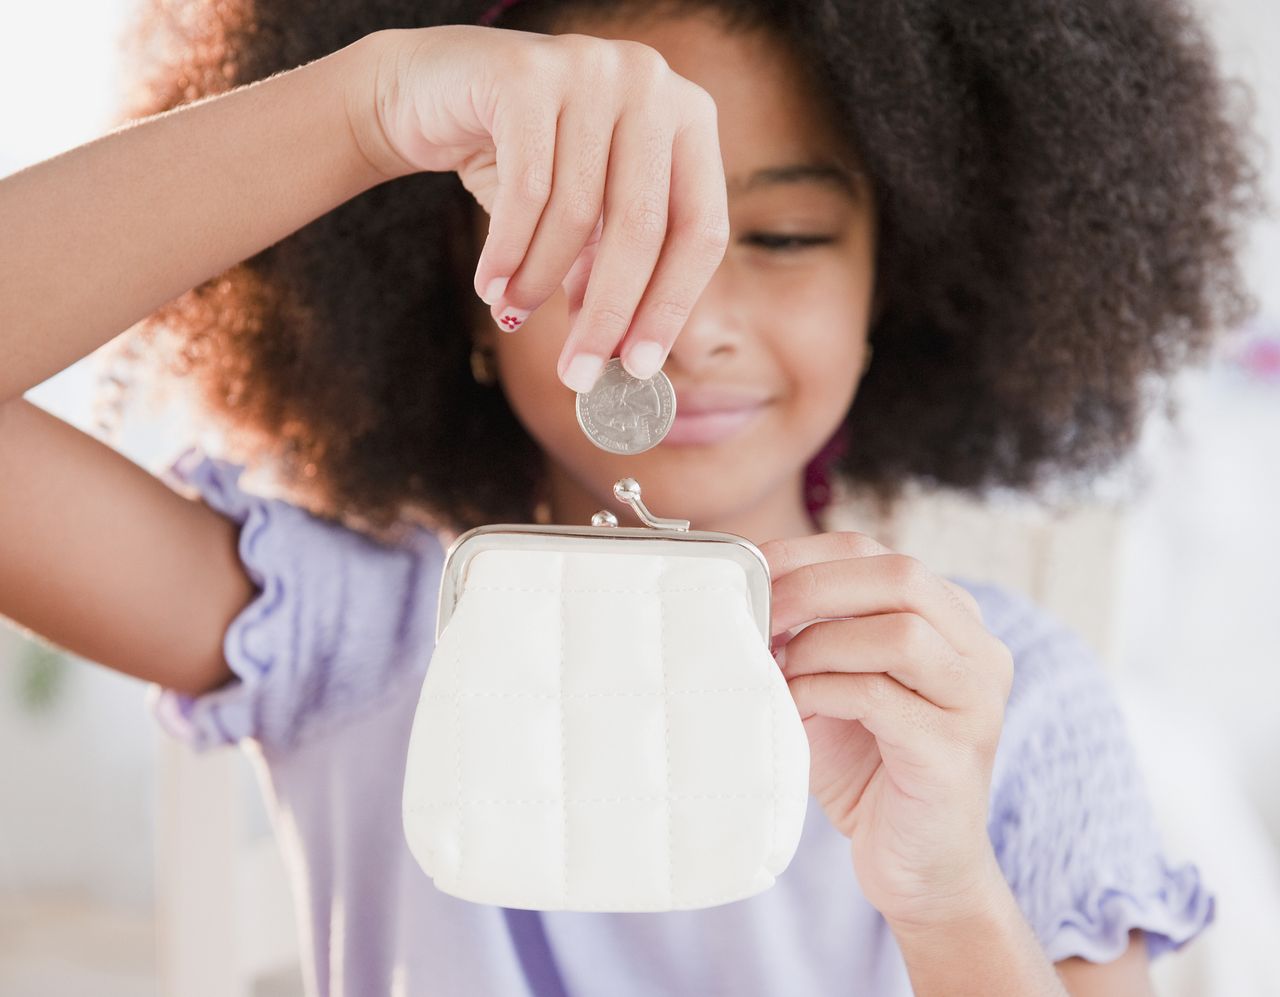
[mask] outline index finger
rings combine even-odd
[[[836,531],[804,537],[770,540],[758,546],[769,565],[771,578],[775,581],[798,568],[822,561],[842,558],[871,556],[897,552],[869,535],[855,531]],[[935,576],[960,606],[980,623],[984,623],[980,604],[969,590],[940,575]]]

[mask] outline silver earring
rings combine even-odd
[[[496,371],[493,358],[493,352],[477,343],[473,345],[470,357],[471,372],[475,381],[482,386],[491,386],[496,383]]]

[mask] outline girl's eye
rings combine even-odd
[[[743,239],[748,243],[758,245],[770,250],[788,251],[802,249],[811,246],[830,243],[834,241],[833,237],[818,235],[755,232],[748,235]]]

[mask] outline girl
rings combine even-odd
[[[154,64],[129,125],[0,183],[0,299],[6,362],[0,372],[0,611],[51,642],[159,685],[162,723],[196,745],[249,742],[263,763],[301,909],[308,989],[319,994],[1134,994],[1147,992],[1147,958],[1185,944],[1211,921],[1214,906],[1194,867],[1167,863],[1111,692],[1085,643],[1029,600],[988,583],[943,577],[864,534],[824,532],[821,512],[835,474],[889,504],[912,478],[975,491],[1094,475],[1127,451],[1145,408],[1142,379],[1170,374],[1248,312],[1233,245],[1257,186],[1201,28],[1172,0],[793,4],[768,0],[441,2],[340,0],[303,12],[283,0],[181,6],[159,0],[137,36]],[[407,736],[428,661],[444,543],[483,521],[587,522],[625,474],[639,478],[651,509],[756,540],[772,566],[775,651],[811,741],[811,803],[798,853],[773,889],[731,905],[656,915],[520,911],[468,903],[440,893],[409,857],[398,815]],[[23,400],[21,393],[141,319],[176,336],[175,371],[191,376],[237,452],[235,461],[188,448],[158,478]],[[575,426],[573,398],[615,354],[639,377],[663,367],[676,386],[681,414],[664,444],[628,459],[595,448]],[[241,485],[249,463],[278,477],[280,495]]]

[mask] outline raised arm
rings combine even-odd
[[[230,678],[221,643],[229,621],[256,591],[236,555],[237,524],[199,502],[187,499],[116,451],[22,398],[21,393],[98,347],[166,301],[273,243],[389,175],[370,167],[350,123],[347,100],[373,76],[378,36],[372,35],[325,58],[237,90],[127,126],[0,181],[0,433],[0,614],[56,644],[118,670],[192,694],[215,688]]]
[[[0,356],[0,401],[15,397],[89,353],[171,299],[271,245],[335,207],[389,177],[369,164],[353,126],[350,108],[372,84],[380,36],[376,33],[303,67],[126,126],[0,180]]]

